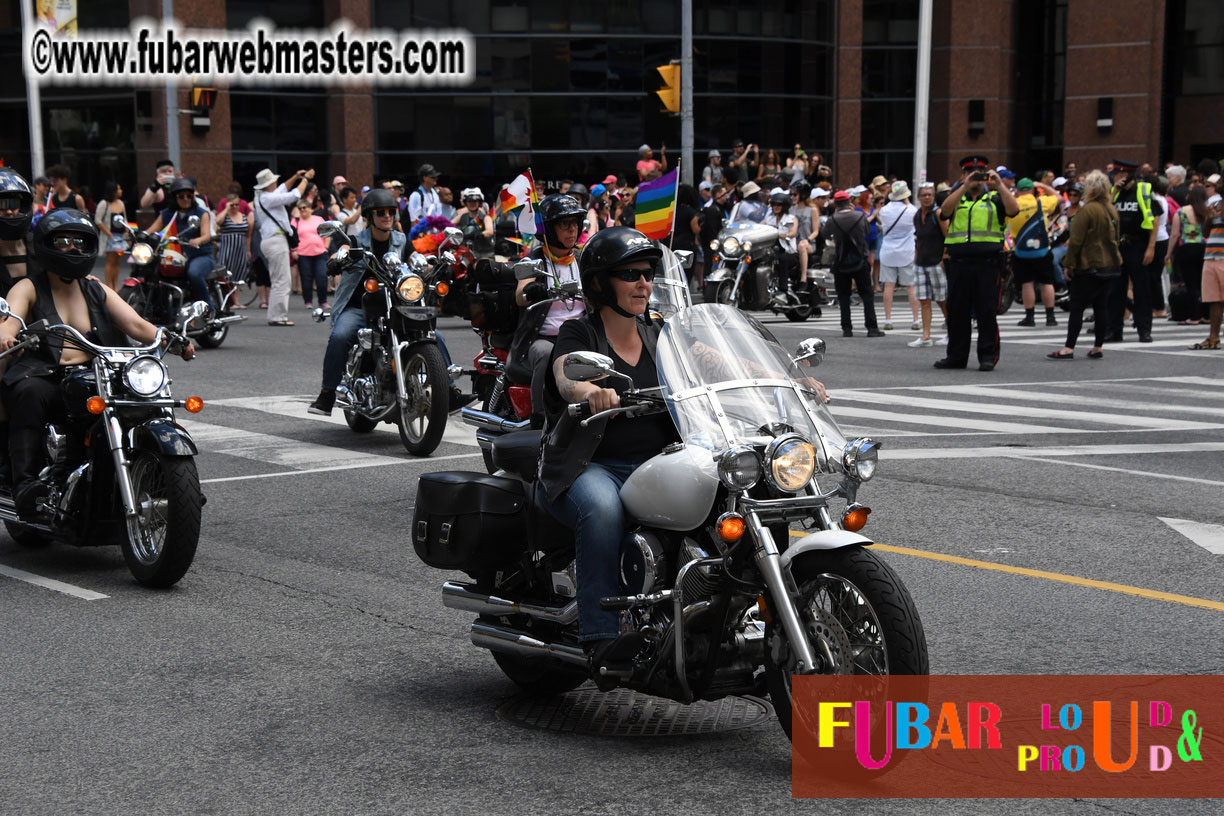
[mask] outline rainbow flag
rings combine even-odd
[[[635,227],[653,240],[666,240],[672,231],[675,214],[679,167],[656,179],[639,185],[635,200]]]

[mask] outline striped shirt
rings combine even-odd
[[[1205,260],[1212,261],[1224,261],[1224,216],[1217,215],[1208,221],[1205,228]]]

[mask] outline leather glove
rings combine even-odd
[[[524,298],[530,303],[535,303],[543,300],[548,297],[548,289],[546,284],[541,281],[537,280],[528,284],[524,289]]]

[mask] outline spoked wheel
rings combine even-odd
[[[124,558],[135,578],[144,585],[157,588],[169,587],[181,579],[191,565],[198,544],[201,521],[202,496],[195,461],[188,457],[164,457],[147,453],[135,454],[129,470],[133,493],[137,508],[137,516],[127,521],[127,534],[123,547]]]
[[[449,383],[443,356],[435,343],[421,342],[404,350],[402,362],[407,399],[399,405],[400,417],[399,426],[400,438],[407,451],[415,455],[429,455],[440,444],[449,412]]]
[[[858,546],[800,557],[791,569],[801,598],[798,611],[816,657],[818,673],[834,675],[926,675],[930,670],[923,627],[910,595],[896,574],[875,554]],[[792,677],[797,667],[795,655],[776,616],[766,629],[766,672],[770,698],[787,737],[792,737]]]
[[[144,286],[121,286],[119,293],[120,297],[139,314],[142,318],[149,319],[149,300]]]
[[[229,329],[229,324],[221,324],[209,332],[199,335],[198,338],[200,345],[206,348],[217,348],[223,343],[227,336]]]
[[[712,303],[729,304],[731,300],[733,281],[728,280],[705,283],[703,295],[705,303]]]

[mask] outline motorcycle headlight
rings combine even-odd
[[[736,254],[740,248],[740,243],[738,239],[734,237],[728,237],[723,240],[721,245],[723,253],[728,256]]]
[[[720,245],[718,239],[711,240],[709,245],[711,250],[718,251]]]
[[[767,474],[770,482],[776,488],[785,492],[795,493],[800,491],[811,481],[817,465],[817,458],[813,445],[796,434],[787,434],[773,440],[766,449]]]
[[[748,252],[750,251],[753,245],[752,245],[751,241],[745,241],[741,244],[743,251]]]
[[[153,251],[147,244],[137,243],[131,251],[131,256],[135,264],[143,265],[147,263],[152,259]]]
[[[123,380],[126,387],[134,393],[143,397],[152,397],[161,392],[167,381],[167,372],[163,364],[153,356],[138,356],[126,365],[123,372]]]
[[[424,292],[424,283],[421,277],[412,273],[406,273],[400,276],[396,286],[399,296],[410,303],[419,300],[422,296]]]
[[[854,478],[863,482],[870,480],[875,474],[878,463],[878,453],[881,443],[866,437],[855,439],[847,444],[843,452],[842,463],[847,473]]]
[[[759,481],[763,473],[762,463],[758,455],[751,447],[738,446],[729,449],[720,456],[718,462],[718,472],[720,480],[731,490],[740,492],[748,490]]]

